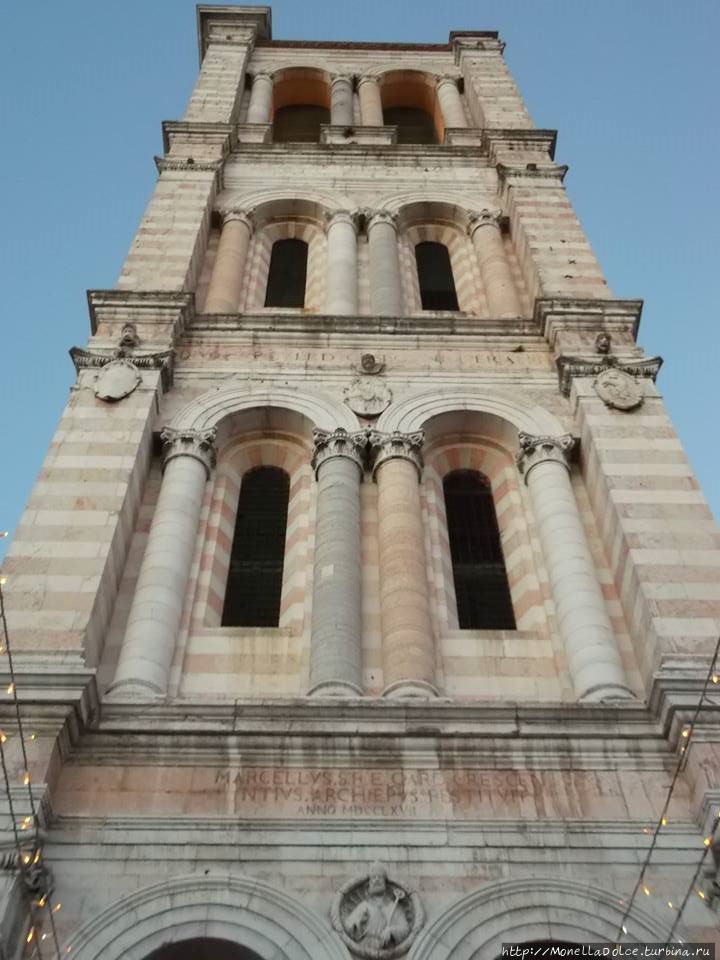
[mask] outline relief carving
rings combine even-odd
[[[643,403],[642,389],[637,380],[628,373],[618,368],[611,368],[601,373],[593,382],[594,390],[607,407],[627,411],[634,409]]]
[[[331,910],[331,920],[334,928],[354,955],[369,960],[392,960],[403,955],[408,951],[424,922],[424,913],[418,896],[399,883],[389,880],[385,866],[378,861],[370,866],[369,873],[354,878],[342,886],[336,897]]]

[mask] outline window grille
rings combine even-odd
[[[286,142],[319,142],[321,124],[330,124],[330,112],[326,107],[311,105],[290,105],[276,109],[273,120],[273,142],[281,143]]]
[[[490,483],[481,473],[471,470],[458,470],[446,475],[443,484],[449,539],[460,629],[498,629],[515,630],[516,626]]]
[[[414,107],[392,107],[383,109],[383,121],[385,125],[397,125],[397,144],[434,144],[438,142],[433,118],[423,109]]]
[[[244,475],[240,492],[222,620],[222,626],[256,626],[277,627],[279,622],[289,495],[289,477],[283,470],[273,467],[257,467]]]
[[[459,307],[448,249],[444,244],[429,241],[418,243],[415,248],[416,261],[422,308],[424,310],[438,310],[457,311]]]
[[[265,307],[304,307],[307,268],[308,246],[304,241],[296,239],[283,239],[273,243],[268,274],[265,302]]]

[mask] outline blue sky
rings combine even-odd
[[[498,29],[507,44],[506,57],[537,126],[559,129],[557,160],[570,166],[567,189],[616,296],[646,300],[639,343],[666,359],[658,383],[716,516],[720,516],[717,379],[720,342],[716,302],[720,198],[715,171],[720,149],[718,116],[720,5],[716,0],[462,0],[400,2],[385,0],[280,0],[272,5],[275,38],[445,42],[450,29]],[[86,343],[89,329],[85,290],[113,286],[156,177],[152,156],[161,152],[161,120],[181,118],[198,70],[194,4],[188,0],[37,0],[9,5],[3,14],[2,84],[5,92],[0,169],[4,216],[0,248],[4,290],[2,332],[0,529],[14,530],[75,376],[67,348]]]

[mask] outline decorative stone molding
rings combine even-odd
[[[165,469],[170,461],[176,457],[185,456],[192,457],[204,465],[208,478],[216,461],[215,443],[216,437],[216,432],[214,428],[206,430],[179,430],[168,427],[163,427],[160,436],[163,447],[163,469]]]
[[[101,369],[110,367],[110,376],[106,377],[102,372],[98,375],[96,383],[96,394],[100,399],[119,400],[131,393],[142,380],[137,370],[146,369],[159,369],[161,373],[161,382],[164,393],[172,386],[174,369],[174,351],[170,350],[141,355],[134,354],[131,347],[121,346],[113,351],[88,349],[76,347],[71,348],[69,353],[78,375],[82,369]],[[133,387],[122,394],[117,392],[125,386],[129,388],[133,375],[136,379]],[[124,327],[123,337],[127,336]]]
[[[409,949],[424,923],[424,912],[418,895],[399,883],[389,880],[385,866],[379,861],[370,866],[369,872],[355,877],[343,885],[336,896],[331,909],[331,921],[334,928],[353,955],[368,960],[393,960],[404,955]]]
[[[539,152],[546,152],[551,160],[554,159],[557,136],[557,130],[547,129],[488,128],[482,131],[482,143],[492,162],[498,162],[498,151],[505,148],[504,152],[511,150],[518,154],[526,151]]]
[[[578,377],[600,377],[606,372],[613,369],[620,371],[629,377],[650,378],[654,383],[664,360],[659,356],[635,360],[622,360],[612,355],[602,354],[595,357],[561,356],[557,358],[556,362],[558,370],[559,386],[560,392],[565,396],[569,395],[573,378]]]
[[[327,211],[324,216],[326,232],[330,230],[333,225],[337,223],[345,223],[351,226],[356,233],[358,228],[359,213],[345,210],[337,210],[335,211]]]
[[[643,401],[642,389],[638,381],[624,371],[615,368],[606,370],[594,380],[593,386],[598,397],[604,402],[607,407],[624,411],[630,411],[641,405]]]
[[[218,147],[223,158],[229,153],[235,136],[234,126],[230,124],[210,122],[190,121],[162,121],[163,146],[165,154],[169,153],[173,145],[177,144],[186,149],[190,144],[206,146],[211,145]]]
[[[586,299],[568,297],[540,298],[535,300],[534,318],[540,329],[541,333],[553,347],[559,334],[563,332],[596,334],[600,331],[617,335],[619,339],[630,336],[634,341],[637,337],[643,304],[642,300]]]
[[[348,84],[353,85],[354,78],[353,75],[347,74],[335,74],[331,79],[330,84],[331,88],[338,83]]]
[[[313,432],[313,441],[314,447],[311,465],[317,477],[320,466],[327,461],[336,457],[343,457],[351,460],[356,463],[362,473],[364,469],[364,452],[368,443],[368,436],[366,431],[350,432],[343,428],[338,428],[332,431],[323,430],[315,428]]]
[[[524,167],[518,166],[509,166],[503,163],[497,163],[496,168],[501,184],[504,185],[514,180],[532,179],[539,180],[545,180],[562,183],[569,169],[568,165],[547,164],[539,165],[533,162],[528,162]]]
[[[420,430],[412,433],[404,433],[397,431],[386,433],[378,431],[371,431],[369,435],[369,443],[371,455],[373,478],[381,465],[391,459],[399,458],[407,460],[415,466],[419,477],[422,475],[423,463],[421,450],[424,440],[424,431]]]
[[[458,89],[458,85],[459,77],[447,74],[436,75],[436,85],[438,88],[443,84],[447,83]]]
[[[223,209],[218,211],[222,217],[223,226],[229,222],[235,221],[244,223],[251,235],[254,227],[252,214],[245,209],[232,207]]]
[[[197,172],[210,172],[217,173],[222,170],[224,163],[223,159],[210,161],[202,160],[197,161],[190,157],[181,159],[169,158],[154,156],[154,162],[159,173],[170,171]]]
[[[551,461],[562,464],[569,471],[569,459],[576,447],[578,441],[572,435],[566,434],[558,437],[548,436],[535,436],[521,431],[518,436],[520,450],[517,456],[517,461],[520,472],[524,475],[526,483],[531,470],[540,463]]]

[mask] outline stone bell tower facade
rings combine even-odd
[[[216,958],[493,958],[506,941],[615,941],[624,925],[629,940],[714,939],[717,925],[709,857],[675,931],[672,926],[720,804],[720,760],[712,698],[684,740],[714,653],[720,619],[719,536],[654,383],[661,363],[636,345],[641,302],[615,299],[568,200],[551,130],[536,129],[508,72],[497,33],[460,31],[438,45],[273,41],[268,7],[200,6],[198,12],[201,71],[183,119],[164,123],[157,184],[114,289],[89,292],[91,339],[71,352],[78,378],[5,564],[5,605],[23,717],[36,734],[28,755],[54,889],[64,905],[56,920],[62,950],[81,960]],[[4,872],[3,943],[7,958],[22,948],[27,900],[10,864]],[[686,749],[662,831],[651,839],[682,750]],[[652,895],[632,898],[652,840],[656,845],[642,880]],[[10,776],[20,769],[9,738]]]

